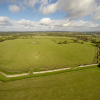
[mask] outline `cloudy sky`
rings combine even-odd
[[[0,31],[100,31],[100,0],[0,0]]]

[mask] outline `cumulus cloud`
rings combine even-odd
[[[33,30],[38,31],[44,31],[42,30],[47,31],[54,31],[52,30],[59,31],[70,31],[74,30],[73,31],[77,30],[78,31],[82,30],[84,31],[89,30],[89,31],[93,30],[97,30],[100,31],[100,24],[95,23],[97,22],[92,21],[88,21],[78,20],[80,21],[72,20],[52,20],[49,18],[44,18],[42,19],[38,22],[36,22],[29,20],[22,19],[18,21],[11,20],[7,17],[3,16],[0,16],[0,31],[5,30],[3,31],[7,30],[14,31],[19,31],[17,30],[22,31],[35,31]]]
[[[26,10],[27,7],[29,7],[33,9],[33,11],[37,11],[38,8],[35,8],[36,3],[37,4],[41,7],[44,7],[42,6],[46,5],[52,1],[53,0],[1,0],[0,2],[3,1],[1,2],[7,1],[5,2],[10,3],[8,2],[19,5],[19,7],[15,5],[11,6],[10,4],[9,9],[12,13],[17,13],[21,10],[19,9]]]
[[[81,30],[79,29],[84,29],[84,32],[86,29],[99,28],[100,26],[100,24],[98,24],[92,21],[85,21],[79,20],[81,21],[69,20],[54,20],[51,26],[51,27],[55,28],[66,29],[70,28],[71,29],[76,29]]]
[[[66,18],[75,19],[88,15],[92,13],[96,10],[97,4],[95,1],[96,0],[59,0],[55,3],[51,4],[49,4],[40,8],[39,9],[40,12],[44,14],[48,14],[53,13],[58,10],[59,10],[63,12],[67,12],[68,14],[67,13]]]
[[[39,23],[41,25],[50,25],[52,22],[53,21],[49,18],[44,18],[40,20]]]
[[[92,20],[96,21],[99,20],[100,20],[100,6],[98,6],[96,11],[94,15],[92,16]]]
[[[54,0],[0,0],[0,3],[6,2],[9,3],[9,2],[13,4],[14,4],[9,6],[9,10],[13,13],[17,13],[21,10],[20,9],[24,10],[28,8],[26,7],[29,7],[33,9],[33,11],[38,11],[43,14],[48,15],[46,14],[54,13],[58,10],[62,12],[66,12],[67,13],[65,17],[66,19],[70,19],[72,20],[87,16],[87,15],[91,15],[92,20],[97,21],[95,20],[100,20],[100,0],[56,0],[56,2],[54,3],[50,2]],[[16,6],[15,4],[17,4]],[[38,5],[38,9],[37,7]]]
[[[39,2],[39,0],[25,0],[23,1],[26,6],[29,7],[34,8],[35,4]]]
[[[35,22],[29,20],[21,19],[22,20],[18,21],[18,24],[20,24],[20,26],[27,27],[33,27],[35,23]]]
[[[15,5],[9,5],[9,10],[13,13],[18,13],[20,11],[20,7],[19,7]]]
[[[47,14],[53,13],[59,9],[60,9],[58,2],[57,2],[53,4],[49,4],[45,6],[40,6],[39,11],[40,12],[46,15]]]
[[[9,18],[4,16],[0,16],[0,26],[7,26],[11,25],[10,19]]]

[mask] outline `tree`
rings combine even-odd
[[[67,44],[67,40],[66,41],[65,39],[64,44]]]
[[[61,40],[58,44],[62,44]]]
[[[78,39],[77,39],[75,40],[74,41],[74,42],[78,42]]]
[[[84,44],[83,40],[81,43],[82,44]]]
[[[92,39],[91,41],[92,43],[96,43],[96,39]]]
[[[100,42],[98,42],[97,41],[96,46],[100,48]]]

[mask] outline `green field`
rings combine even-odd
[[[56,74],[44,76],[30,78],[28,79],[24,79],[16,81],[8,82],[6,83],[0,82],[0,100],[35,100],[100,100],[100,69],[96,67],[96,68],[87,69],[83,70],[68,72]]]
[[[85,42],[82,45],[81,42],[84,41],[79,39],[77,44],[72,39],[76,40],[77,38],[76,37],[54,36],[29,36],[25,34],[25,35],[18,36],[18,38],[13,40],[6,40],[2,42],[0,42],[0,72],[2,72],[8,75],[11,75],[21,73],[27,73],[30,71],[29,75],[16,77],[7,77],[0,73],[0,100],[100,100],[100,70],[99,65],[84,67],[77,67],[75,66],[97,63],[97,59],[99,64],[100,64],[100,49],[96,48],[96,44],[91,43],[91,41]],[[63,68],[70,67],[71,67],[71,69],[53,72],[38,74],[33,74],[33,71],[38,71]],[[67,41],[66,45],[62,42]],[[32,44],[31,42],[37,42]],[[63,44],[58,44],[60,42]],[[97,55],[97,51],[98,53],[99,51],[98,56]],[[100,38],[95,38],[98,39]]]
[[[67,67],[73,67],[86,64],[90,64],[93,63],[94,59],[96,55],[96,47],[91,45],[91,43],[87,42],[83,43],[85,44],[78,43],[74,43],[72,39],[73,38],[65,37],[52,37],[54,36],[48,37],[44,36],[39,36],[39,38],[29,39],[23,39],[7,40],[3,42],[0,43],[0,68],[3,69],[11,71],[26,71],[32,69],[35,71],[44,70],[60,68]],[[58,44],[59,41],[64,41],[67,40],[67,44]],[[29,44],[32,42],[38,42],[35,44]],[[55,41],[55,42],[53,41],[54,39]]]

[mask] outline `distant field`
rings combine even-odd
[[[93,63],[94,58],[96,54],[96,50],[95,46],[90,45],[92,44],[86,43],[82,44],[78,43],[73,43],[73,40],[70,40],[73,38],[67,37],[56,37],[50,36],[52,37],[42,36],[37,36],[37,38],[31,39],[25,39],[7,40],[5,41],[0,43],[0,68],[12,71],[23,71],[31,69],[36,70],[46,70],[50,69],[61,68],[70,66],[72,67],[80,65]],[[64,41],[67,40],[68,44],[58,44],[59,41]],[[38,42],[35,44],[29,44],[32,42]],[[55,41],[55,42],[51,40],[54,39]]]
[[[100,41],[100,37],[96,37],[92,38],[91,36],[92,39],[96,39],[97,42]]]
[[[0,100],[100,100],[100,69],[96,67],[96,68],[82,70],[70,72],[63,73],[50,75],[45,76],[35,77],[27,79],[23,79],[21,80],[4,83],[0,81]]]

